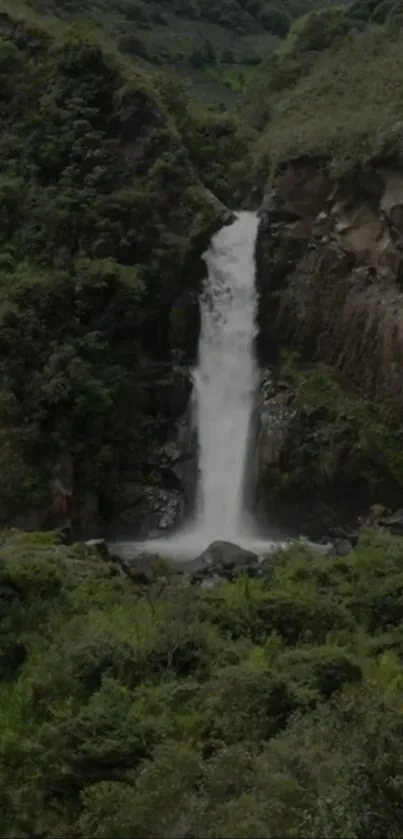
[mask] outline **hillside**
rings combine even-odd
[[[145,471],[153,484],[161,480],[158,468],[147,464],[149,447],[157,446],[153,430],[160,421],[159,445],[165,443],[167,416],[172,410],[165,394],[172,380],[172,352],[194,355],[196,335],[189,341],[172,332],[170,317],[176,306],[190,305],[203,272],[200,254],[214,229],[224,222],[229,213],[203,184],[203,170],[213,175],[220,147],[216,132],[222,132],[221,176],[223,192],[228,194],[227,176],[243,154],[244,142],[229,118],[211,115],[210,124],[194,121],[186,110],[179,121],[190,150],[186,149],[175,122],[175,113],[181,114],[181,99],[165,86],[163,95],[142,70],[122,63],[112,45],[103,43],[86,25],[56,26],[27,11],[25,18],[5,2],[1,18],[0,65],[1,166],[0,197],[2,220],[0,239],[1,287],[0,329],[1,359],[1,462],[5,477],[0,490],[0,519],[45,524],[52,504],[61,505],[49,487],[61,493],[78,527],[86,516],[87,528],[96,530],[99,504],[106,510],[116,503],[122,467],[141,488]],[[215,140],[201,145],[197,137],[202,130],[206,139],[210,131]]]
[[[218,0],[206,3],[198,0],[119,0],[108,2],[104,0],[32,0],[32,6],[40,12],[60,16],[63,20],[84,19],[108,32],[123,53],[151,67],[162,67],[185,75],[189,83],[195,85],[199,95],[208,101],[221,101],[230,104],[242,88],[251,71],[275,46],[287,32],[293,19],[318,4],[316,0],[283,0],[279,3],[274,0]]]
[[[377,3],[368,1],[345,7],[336,7],[315,11],[297,21],[278,49],[263,62],[247,92],[244,113],[262,134],[256,150],[266,176],[284,161],[303,156],[313,156],[329,161],[336,174],[342,175],[352,167],[364,168],[375,157],[381,158],[386,155],[389,159],[398,154],[400,146],[401,56],[403,10],[400,3]]]
[[[316,11],[296,22],[276,53],[264,63],[248,93],[244,111],[259,134],[254,151],[254,180],[261,185],[263,202],[258,251],[258,279],[261,296],[259,341],[263,359],[278,362],[284,357],[296,360],[292,386],[273,405],[274,415],[284,406],[277,430],[277,454],[262,469],[262,502],[266,516],[278,497],[287,517],[303,522],[310,518],[316,535],[336,519],[338,510],[344,518],[357,516],[357,504],[385,503],[400,506],[403,481],[400,432],[403,402],[401,380],[403,298],[402,294],[403,194],[401,102],[402,98],[403,10],[400,3],[360,2],[349,7]]]

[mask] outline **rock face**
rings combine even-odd
[[[257,270],[260,295],[259,335],[259,354],[265,361],[274,357],[279,346],[288,346],[301,352],[310,360],[322,360],[342,371],[371,398],[403,407],[403,378],[401,374],[403,355],[403,333],[401,326],[403,307],[402,283],[403,277],[403,169],[374,165],[372,171],[346,183],[333,181],[321,160],[299,160],[291,163],[280,172],[273,189],[266,194],[261,211],[262,221],[257,249]]]
[[[140,452],[134,438],[133,447],[123,451],[119,485],[113,510],[112,533],[134,538],[155,538],[166,534],[180,524],[184,517],[192,508],[196,483],[197,463],[197,441],[193,426],[191,405],[192,383],[189,372],[183,367],[160,363],[145,366],[142,382],[141,397],[144,406],[143,427],[140,431],[144,444]]]
[[[258,350],[261,363],[278,365],[281,350],[297,351],[303,364],[325,365],[340,379],[341,392],[352,393],[377,410],[387,408],[389,420],[397,428],[403,407],[403,329],[403,168],[374,164],[371,170],[346,182],[333,180],[324,161],[303,159],[285,165],[266,195],[260,212],[262,220],[257,243],[257,279],[260,296]],[[399,502],[403,481],[398,434],[393,437],[394,456],[389,462],[380,449],[388,440],[384,425],[382,433],[365,409],[356,410],[358,403],[348,402],[338,411],[326,395],[326,374],[317,391],[325,396],[312,406],[301,391],[297,406],[292,386],[272,388],[262,401],[260,432],[256,456],[257,511],[266,519],[273,508],[276,493],[285,500],[284,521],[297,531],[319,536],[344,521],[349,524],[379,498],[391,506]],[[336,515],[329,514],[332,504]]]
[[[360,520],[360,529],[378,529],[385,530],[395,536],[403,536],[403,509],[399,509],[392,513],[383,506],[381,505],[373,505],[368,515]]]

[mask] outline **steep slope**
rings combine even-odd
[[[9,520],[34,508],[39,512],[24,522],[45,523],[54,490],[56,506],[87,528],[95,528],[100,498],[109,510],[120,485],[121,466],[133,462],[140,485],[150,434],[160,416],[158,444],[164,443],[168,416],[187,406],[179,396],[180,408],[170,408],[170,352],[179,346],[170,325],[170,314],[183,294],[196,289],[203,269],[199,257],[213,230],[225,220],[225,211],[199,181],[175,125],[145,74],[119,66],[116,56],[102,49],[95,35],[80,26],[44,28],[31,14],[21,18],[16,10],[15,16],[3,13],[0,20],[0,163],[2,172],[0,182],[1,231],[0,236],[1,298],[0,314],[2,481],[0,496],[0,518]],[[157,382],[164,379],[162,404],[149,390],[151,380]],[[191,345],[184,350],[194,352],[196,335],[193,329]]]
[[[266,103],[255,100],[256,114],[264,119],[264,108],[271,113],[257,146],[256,171],[266,187],[258,252],[260,294],[260,350],[264,358],[296,350],[304,363],[326,363],[319,375],[303,370],[273,409],[280,412],[276,452],[268,444],[261,476],[268,510],[271,506],[266,494],[275,493],[292,502],[302,516],[314,513],[319,531],[340,502],[352,517],[370,502],[400,503],[403,481],[401,425],[403,398],[401,378],[403,298],[401,284],[403,243],[402,92],[402,35],[398,4],[391,4],[389,19],[381,26],[357,19],[357,8],[316,13],[297,23],[271,65],[273,71],[266,89]]]

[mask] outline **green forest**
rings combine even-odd
[[[177,409],[150,396],[150,370],[175,358],[189,365],[195,358],[197,333],[182,314],[198,293],[203,274],[202,253],[213,235],[240,206],[255,210],[287,161],[311,159],[332,177],[354,188],[373,165],[401,167],[403,144],[403,9],[400,0],[360,0],[342,5],[307,0],[29,0],[0,0],[0,835],[6,839],[207,838],[216,839],[335,837],[399,839],[403,834],[403,538],[382,527],[361,527],[347,556],[324,556],[297,541],[263,559],[259,578],[243,573],[208,590],[160,559],[150,575],[126,573],[117,559],[88,545],[83,509],[90,498],[107,522],[137,485],[163,487],[163,472],[152,458],[156,440],[165,443],[166,416]],[[373,404],[367,392],[341,391],[323,366],[310,375],[277,346],[268,359],[295,392],[293,406],[304,418],[293,455],[271,491],[323,492],[339,474],[336,458],[324,469],[319,427],[344,455],[348,482],[360,471],[370,488],[368,502],[384,503],[391,484],[397,507],[403,485],[401,415],[395,404]],[[54,524],[52,485],[68,461],[78,540],[66,545]],[[398,307],[403,273],[398,263],[393,306]],[[309,439],[305,433],[312,416],[318,424]]]
[[[403,803],[401,784],[403,653],[402,606],[403,578],[403,539],[364,531],[354,552],[348,558],[323,558],[298,545],[268,558],[259,581],[246,576],[204,592],[161,563],[150,582],[128,580],[83,545],[64,549],[51,535],[4,536],[1,546],[1,721],[0,740],[2,801],[0,831],[6,837],[241,837],[400,837]]]

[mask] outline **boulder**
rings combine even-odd
[[[135,583],[138,585],[147,587],[157,582],[157,580],[163,584],[167,582],[172,575],[179,572],[174,570],[157,555],[146,554],[142,554],[129,559],[120,558],[119,562],[126,575]]]
[[[107,560],[111,558],[106,540],[103,538],[93,538],[95,539],[90,539],[85,542],[86,546],[91,549],[95,550],[103,559]]]
[[[386,528],[392,535],[396,535],[403,536],[403,509],[398,509],[395,513],[380,520],[380,525]]]
[[[348,539],[340,538],[335,540],[333,544],[327,552],[326,555],[332,557],[344,557],[350,554],[353,549],[353,545]]]
[[[393,535],[403,536],[403,509],[399,509],[392,514],[388,509],[379,504],[377,504],[372,506],[367,517],[359,519],[359,523],[362,529],[380,529],[389,531]]]
[[[229,579],[238,574],[253,567],[258,565],[258,556],[253,552],[245,549],[235,544],[225,541],[217,540],[210,544],[206,550],[194,561],[200,567],[199,576],[202,571],[203,576],[220,577]]]

